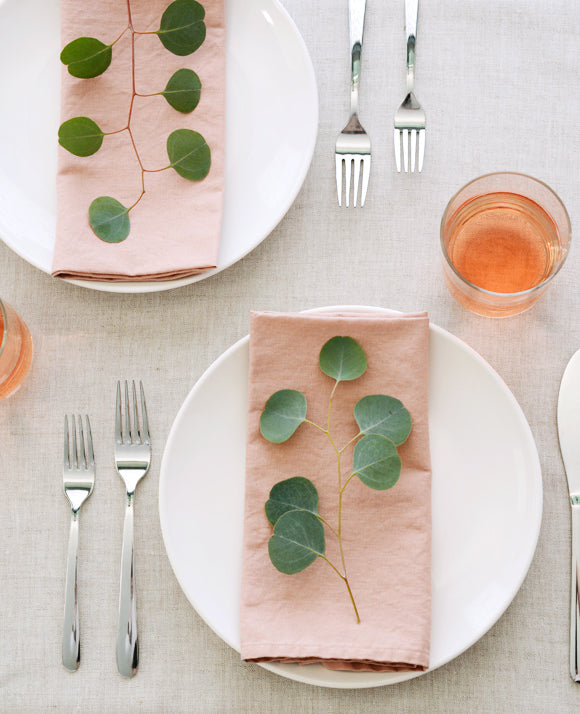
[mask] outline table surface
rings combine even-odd
[[[373,142],[373,167],[367,203],[363,209],[341,209],[336,205],[333,148],[348,111],[348,40],[346,0],[284,0],[311,53],[319,85],[320,129],[312,166],[296,202],[272,234],[244,260],[210,279],[169,292],[140,295],[107,294],[72,286],[38,272],[0,243],[0,294],[25,317],[35,341],[33,369],[20,391],[0,406],[0,541],[2,545],[2,583],[0,594],[0,710],[78,712],[348,712],[353,711],[440,712],[578,712],[580,689],[568,675],[570,522],[565,478],[557,438],[556,405],[561,372],[580,343],[580,264],[574,243],[567,263],[540,304],[520,316],[497,321],[472,315],[452,299],[443,283],[439,259],[439,220],[449,196],[469,179],[494,170],[513,170],[539,177],[553,187],[568,206],[573,226],[580,211],[580,195],[576,186],[580,136],[574,117],[580,113],[580,81],[578,3],[516,0],[426,2],[420,9],[417,51],[417,93],[429,117],[424,173],[395,174],[392,147],[392,116],[404,93],[404,3],[368,3],[363,55],[360,117]],[[163,448],[176,413],[195,382],[216,357],[248,331],[250,309],[287,311],[334,304],[378,305],[404,311],[428,310],[432,321],[457,335],[487,359],[509,385],[528,419],[538,447],[544,481],[544,517],[536,554],[523,586],[499,622],[469,650],[442,668],[405,683],[369,690],[332,690],[295,683],[243,661],[206,626],[181,592],[165,552],[158,518],[158,479]],[[116,379],[141,378],[147,389],[153,445],[153,468],[139,487],[136,502],[136,546],[141,652],[140,673],[127,681],[116,672],[115,651],[119,566],[124,503],[122,483],[113,470],[111,433]],[[62,415],[72,411],[91,414],[98,470],[95,491],[81,512],[79,592],[83,633],[83,658],[80,670],[72,676],[61,665],[61,634],[69,511],[61,486]]]

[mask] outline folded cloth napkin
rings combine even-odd
[[[144,175],[146,193],[130,214],[130,235],[121,243],[106,243],[94,234],[88,222],[88,207],[98,196],[112,196],[128,208],[137,200],[142,188],[141,171],[127,130],[104,137],[102,147],[90,157],[77,157],[59,146],[57,184],[57,225],[52,274],[61,277],[118,281],[168,280],[192,275],[216,266],[221,222],[224,180],[225,91],[225,45],[224,0],[200,0],[205,9],[206,38],[201,47],[189,56],[177,56],[166,49],[155,34],[135,35],[135,81],[138,94],[152,94],[164,90],[169,78],[180,68],[191,68],[201,79],[201,98],[193,112],[184,115],[171,107],[162,96],[135,97],[131,123],[134,139],[144,167],[150,171],[169,165],[165,142],[172,131],[183,128],[200,132],[211,149],[211,169],[203,181],[189,181],[172,169]],[[70,75],[66,67],[62,68],[61,123],[76,116],[86,116],[95,121],[103,132],[115,132],[127,126],[132,90],[131,53],[131,34],[128,30],[113,47],[112,63],[102,75],[91,79],[79,79]],[[127,2],[118,0],[61,0],[61,33],[63,46],[81,36],[95,37],[108,44],[114,41],[128,24]],[[130,0],[133,26],[139,33],[159,30],[162,15],[171,0]]]
[[[429,322],[426,314],[301,314],[252,313],[251,322],[248,421],[241,604],[241,656],[246,661],[269,662],[320,663],[331,669],[387,671],[424,670],[429,666],[431,615],[431,479],[428,422],[428,366]],[[279,572],[270,561],[267,546],[273,530],[263,510],[273,484],[288,477],[305,476],[316,485],[320,498],[319,513],[333,525],[337,519],[337,459],[326,436],[304,422],[289,440],[281,444],[270,443],[260,434],[260,417],[267,399],[276,391],[287,388],[302,391],[308,402],[307,418],[322,426],[327,424],[328,401],[334,380],[322,373],[317,360],[323,344],[336,335],[355,338],[366,353],[368,365],[363,377],[339,384],[332,402],[331,428],[338,446],[346,444],[359,430],[353,416],[354,403],[368,394],[386,394],[401,400],[411,414],[413,425],[409,438],[398,450],[403,463],[400,479],[391,489],[376,492],[354,477],[344,492],[342,511],[343,544],[348,577],[362,621],[358,625],[344,584],[321,558],[298,574],[288,575]],[[340,563],[336,540],[327,531],[326,554],[331,561]],[[343,453],[343,469],[348,476],[353,454],[351,447]]]

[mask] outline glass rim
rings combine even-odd
[[[546,183],[527,174],[516,172],[500,172],[487,173],[473,179],[457,190],[449,200],[443,213],[440,225],[440,244],[442,252],[447,264],[458,278],[465,284],[475,291],[484,295],[496,298],[514,298],[525,297],[538,291],[547,285],[560,271],[567,259],[571,237],[571,223],[569,214],[563,202],[556,192]],[[476,182],[495,176],[525,178],[543,187],[553,195],[564,212],[568,233],[568,245],[563,256],[558,265],[545,279],[536,285],[523,291],[513,292],[495,292],[476,285],[463,276],[452,263],[444,242],[444,224],[450,206],[460,193]],[[512,191],[505,191],[505,193],[515,193]]]
[[[3,327],[2,336],[0,342],[0,357],[4,350],[7,339],[8,327],[7,320],[8,322],[7,312],[4,304],[0,298],[0,313],[2,317]]]

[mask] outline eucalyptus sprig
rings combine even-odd
[[[324,344],[319,355],[319,366],[323,373],[334,380],[329,399],[326,426],[316,424],[307,418],[307,400],[302,392],[292,389],[278,390],[267,400],[260,419],[260,430],[263,437],[274,444],[286,442],[302,424],[307,424],[326,436],[336,456],[338,514],[335,528],[318,512],[319,496],[315,485],[304,476],[295,476],[278,482],[271,490],[265,506],[266,515],[274,530],[268,544],[269,557],[274,566],[282,573],[295,574],[302,571],[320,556],[345,583],[358,624],[360,617],[348,578],[342,538],[342,511],[344,491],[355,476],[369,488],[380,491],[388,490],[397,483],[401,472],[401,460],[396,448],[407,440],[412,428],[411,416],[400,400],[390,396],[379,394],[365,396],[357,402],[354,408],[354,418],[359,430],[345,445],[338,447],[331,431],[331,419],[333,398],[340,383],[357,379],[367,370],[367,359],[364,351],[358,342],[350,337],[336,336]],[[326,545],[325,528],[337,539],[341,564],[333,564],[325,554]],[[350,474],[342,473],[345,452],[354,444]]]
[[[157,35],[164,47],[173,54],[181,56],[190,55],[202,45],[206,37],[205,10],[197,0],[174,0],[165,10],[161,18],[159,29],[154,32],[138,32],[133,25],[130,0],[126,0],[128,21],[126,26],[114,41],[107,45],[95,37],[79,37],[67,44],[61,52],[61,60],[72,76],[82,79],[96,78],[107,70],[113,59],[113,48],[127,31],[131,36],[131,66],[132,88],[126,125],[114,131],[105,132],[90,117],[80,116],[66,120],[59,128],[59,144],[78,157],[89,157],[100,150],[104,137],[127,131],[141,171],[141,193],[128,208],[112,196],[100,196],[91,202],[88,212],[90,227],[99,238],[110,243],[118,243],[126,239],[130,231],[129,213],[141,200],[145,192],[145,174],[158,172],[173,168],[181,177],[194,181],[200,181],[208,174],[211,163],[211,151],[202,135],[190,129],[177,129],[170,134],[167,140],[168,165],[153,170],[144,166],[137,147],[132,129],[133,106],[136,97],[163,96],[172,108],[182,113],[191,113],[199,103],[201,91],[201,81],[193,70],[186,68],[178,69],[169,79],[164,89],[151,94],[141,94],[136,91],[135,62],[135,37],[139,35]]]

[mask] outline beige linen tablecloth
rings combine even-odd
[[[368,3],[361,73],[361,119],[373,142],[373,168],[365,208],[338,209],[334,193],[334,138],[347,119],[349,71],[347,5],[326,0],[284,0],[311,52],[320,90],[320,132],[311,170],[293,207],[272,235],[244,260],[208,280],[172,292],[119,296],[83,290],[43,275],[0,243],[0,295],[23,314],[35,339],[35,357],[30,376],[16,396],[0,404],[0,568],[0,711],[11,714],[48,712],[94,714],[143,713],[256,714],[376,712],[463,714],[575,714],[580,707],[580,689],[568,675],[569,599],[569,507],[556,430],[556,393],[566,362],[580,345],[580,264],[575,235],[567,264],[540,303],[527,313],[498,322],[465,312],[446,291],[439,265],[439,221],[448,198],[465,182],[486,172],[506,169],[526,172],[546,181],[563,197],[575,227],[580,219],[577,158],[580,154],[580,138],[574,118],[580,113],[580,81],[578,4],[563,0],[421,3],[417,45],[417,94],[427,113],[428,131],[423,174],[395,174],[391,119],[405,92],[404,3]],[[395,686],[363,690],[331,690],[290,681],[253,664],[247,664],[199,618],[181,591],[165,554],[158,518],[158,478],[163,447],[174,417],[197,378],[225,349],[248,332],[250,309],[296,311],[312,307],[341,304],[382,306],[405,311],[428,310],[432,322],[449,330],[478,351],[503,377],[524,410],[539,448],[544,480],[544,518],[538,546],[528,577],[506,613],[479,642],[440,669]],[[124,492],[112,462],[114,391],[117,378],[143,378],[147,391],[154,451],[151,471],[137,491],[135,552],[141,653],[140,673],[129,682],[116,672],[115,647]],[[78,673],[70,674],[61,666],[60,653],[69,511],[61,486],[63,414],[90,412],[97,459],[96,489],[81,513],[79,568],[82,662]],[[32,6],[31,0],[6,0],[2,8],[16,14]],[[0,151],[10,137],[0,136]],[[56,5],[43,2],[43,13]],[[26,32],[14,40],[27,43]]]

